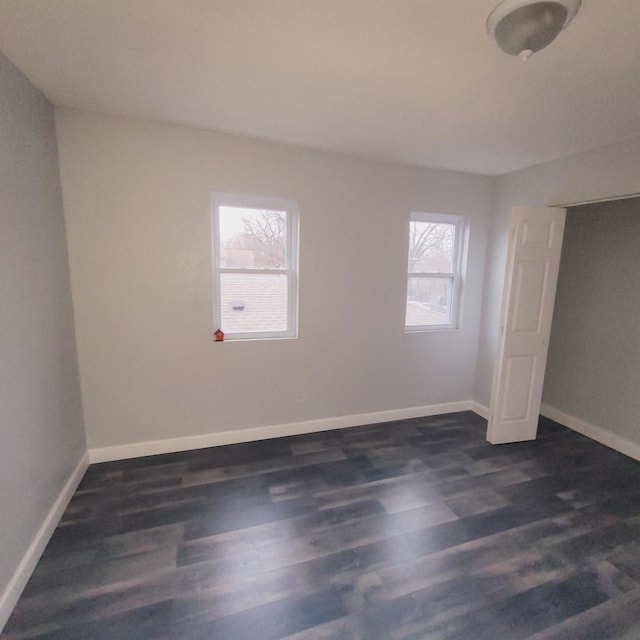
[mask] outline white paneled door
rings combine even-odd
[[[493,444],[533,440],[536,436],[561,252],[566,210],[558,208],[515,207],[512,212],[509,246],[501,316],[499,344],[494,376],[487,440]]]

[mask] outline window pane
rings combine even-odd
[[[451,295],[453,280],[449,278],[408,277],[408,291],[406,313],[406,326],[413,327],[419,326],[442,325],[450,325]]]
[[[219,206],[220,262],[218,266],[232,268],[268,269],[286,269],[286,260],[287,212],[281,211]]]
[[[452,273],[454,269],[453,261],[454,257],[455,232],[456,228],[454,224],[442,223],[411,221],[409,239],[409,262],[408,269],[409,273]]]
[[[273,274],[251,274],[221,273],[221,328],[226,333],[237,333],[287,331],[288,301],[288,276]]]

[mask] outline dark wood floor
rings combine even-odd
[[[228,640],[322,639],[573,640],[640,639],[640,464],[542,418],[537,442],[492,447],[484,441],[486,423],[470,412],[281,439],[94,465],[89,468],[1,637],[7,639]]]

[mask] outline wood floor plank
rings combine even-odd
[[[324,640],[424,640],[639,640],[640,590],[640,464],[545,419],[540,420],[538,441],[493,447],[484,441],[486,423],[470,411],[312,434],[91,465],[73,497],[1,636],[2,640],[104,639],[145,640]]]

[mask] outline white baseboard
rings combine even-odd
[[[596,441],[636,460],[640,461],[640,444],[633,442],[602,427],[590,423],[582,419],[547,404],[542,404],[540,411],[541,415],[555,421]]]
[[[471,401],[455,402],[345,416],[268,426],[183,437],[141,442],[89,449],[91,463],[103,462],[224,445],[248,442],[294,435],[304,434],[405,419],[474,410]]]
[[[55,502],[48,513],[20,562],[4,592],[0,596],[0,634],[36,566],[36,565],[84,474],[89,465],[89,456],[87,451],[81,459],[65,484]]]
[[[490,415],[490,409],[482,405],[475,401],[470,401],[470,410],[477,414],[486,420],[488,420]]]

